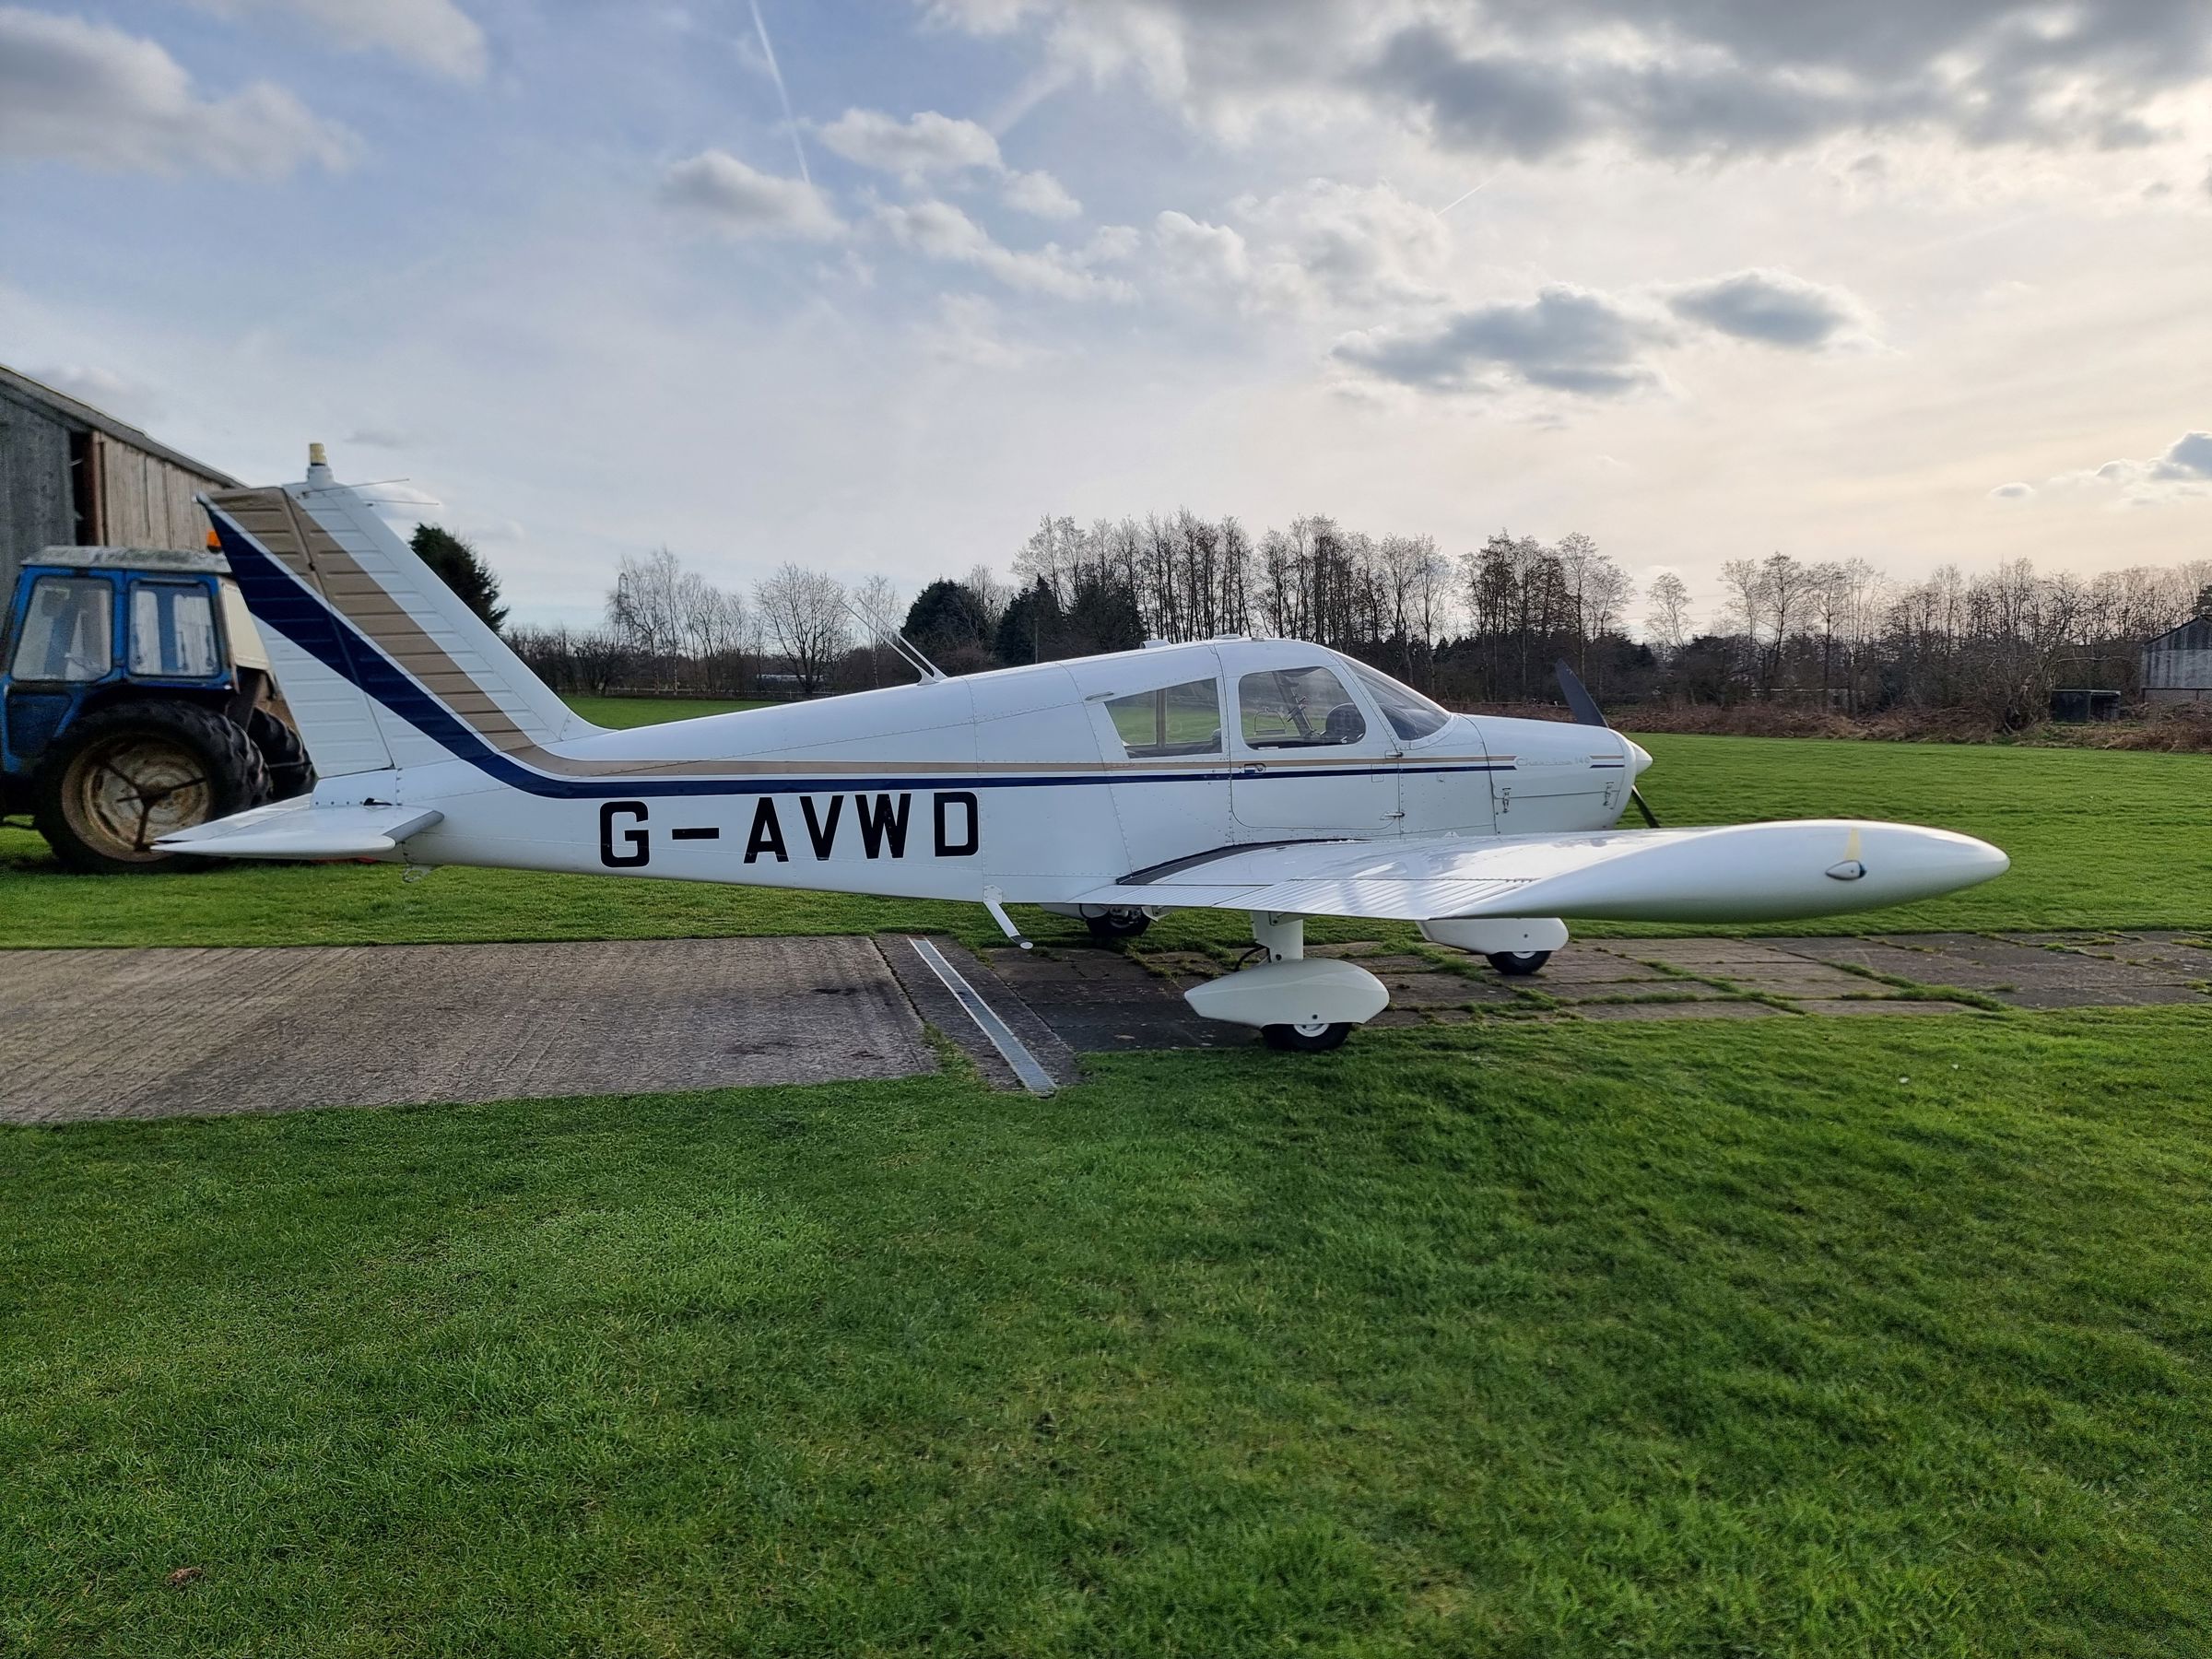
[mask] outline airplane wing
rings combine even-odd
[[[441,821],[443,815],[435,810],[400,806],[319,806],[305,795],[250,810],[160,838],[155,844],[160,851],[240,858],[311,861],[374,857],[394,852],[402,841]]]
[[[1831,819],[1719,827],[1489,837],[1437,834],[1368,841],[1304,841],[1228,848],[1142,871],[1079,896],[1074,903],[1112,907],[1216,908],[1281,913],[1409,920],[1558,917],[1671,922],[1745,922],[1836,913],[1931,896],[2003,873],[2006,855],[1971,837],[1904,825]]]

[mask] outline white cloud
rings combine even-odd
[[[1313,114],[1354,108],[1394,126],[1410,123],[1444,148],[1536,159],[1611,145],[1665,159],[1773,155],[1851,134],[1940,134],[1961,143],[2096,150],[2148,145],[2169,137],[2146,110],[2159,94],[2201,88],[2212,73],[2212,34],[2203,29],[2201,0],[2139,0],[2128,5],[2055,6],[2043,0],[1981,0],[1960,6],[1879,0],[1857,8],[1729,0],[1567,0],[1441,6],[1432,0],[1372,0],[1359,6],[1313,0],[1231,5],[1220,0],[921,0],[934,18],[985,35],[1034,25],[1055,63],[1099,78],[1131,70],[1164,101],[1222,130],[1249,131],[1256,116],[1279,113],[1310,126]]]
[[[481,77],[487,62],[486,40],[480,27],[451,0],[195,0],[203,8],[229,17],[271,12],[289,13],[312,28],[319,36],[344,49],[382,51],[435,73],[470,81]]]
[[[1430,392],[1493,394],[1517,385],[1604,400],[1661,388],[1666,382],[1652,354],[1682,345],[1701,330],[1786,350],[1808,351],[1847,338],[1863,338],[1864,310],[1850,294],[1780,272],[1752,270],[1646,293],[1618,295],[1560,284],[1546,286],[1533,300],[1496,302],[1442,312],[1417,321],[1349,334],[1335,348],[1335,359],[1385,381]]]
[[[2032,498],[2036,493],[2033,487],[2024,482],[2015,481],[1999,486],[1989,491],[1990,499],[2002,502],[2010,503],[2022,501]]]
[[[854,108],[819,131],[822,142],[832,151],[861,165],[911,178],[978,169],[999,171],[1003,165],[996,141],[987,130],[973,122],[923,111],[903,123],[884,112]]]
[[[1315,302],[1360,308],[1438,300],[1452,253],[1449,224],[1428,206],[1409,200],[1386,182],[1361,186],[1317,177],[1264,200],[1246,195],[1231,210],[1253,239],[1270,246],[1269,264],[1287,266],[1302,276]]]
[[[1517,385],[1595,398],[1616,398],[1657,388],[1665,383],[1647,354],[1676,340],[1676,332],[1664,316],[1606,294],[1561,285],[1547,287],[1531,301],[1498,303],[1461,310],[1418,324],[1356,332],[1337,343],[1335,357],[1382,380],[1433,392],[1494,394]]]
[[[27,371],[30,378],[119,418],[137,425],[160,414],[164,400],[147,384],[105,367],[81,363],[34,367]]]
[[[1155,222],[1154,238],[1168,274],[1181,284],[1203,288],[1241,288],[1250,277],[1252,267],[1251,254],[1242,234],[1231,227],[1200,221],[1176,209],[1160,212]]]
[[[1129,298],[1132,290],[1119,279],[1100,276],[1088,268],[1123,244],[1118,241],[1071,253],[1052,243],[1038,251],[1016,251],[999,244],[955,206],[935,199],[911,205],[883,204],[877,207],[877,220],[899,243],[935,259],[976,266],[1008,287],[1067,298]]]
[[[973,368],[1006,370],[1021,367],[1046,354],[1033,346],[1010,342],[1002,335],[999,309],[988,299],[975,294],[950,294],[940,297],[935,319],[921,332],[924,350],[939,360]]]
[[[1066,219],[1080,217],[1082,206],[1049,171],[1011,172],[1002,189],[1001,200],[1007,207],[1036,217],[1053,219]]]
[[[821,241],[839,237],[844,227],[818,189],[802,180],[761,172],[725,152],[714,148],[671,165],[664,174],[661,192],[664,202],[699,216],[724,232],[732,236]]]
[[[349,163],[358,145],[347,129],[315,117],[289,93],[263,81],[220,100],[201,95],[185,70],[159,45],[103,24],[0,5],[0,159],[60,159],[103,170],[167,172],[197,168],[230,175],[281,176],[307,164],[336,169]]]
[[[2136,507],[2159,506],[2189,499],[2212,497],[2212,431],[2193,430],[2177,439],[2159,455],[2143,459],[2116,459],[2095,468],[2060,474],[2045,481],[2040,492],[2045,496],[2068,492],[2110,492],[2114,505]],[[1991,492],[1994,497],[2014,499],[2040,493],[2023,485],[2006,485]]]
[[[1810,350],[1867,336],[1867,313],[1855,298],[1843,289],[1810,282],[1785,271],[1761,268],[1740,271],[1677,288],[1666,293],[1665,301],[1677,317],[1731,336],[1785,349]]]

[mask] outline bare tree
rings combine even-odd
[[[1681,650],[1692,632],[1690,591],[1677,573],[1664,570],[1651,581],[1646,589],[1647,629],[1651,641],[1657,646],[1663,658],[1670,658]]]
[[[849,631],[843,588],[832,576],[787,562],[756,586],[754,603],[765,632],[798,680],[802,696],[812,697],[821,688],[830,669],[842,657],[848,646]]]

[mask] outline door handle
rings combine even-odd
[[[1262,776],[1265,770],[1264,762],[1245,762],[1239,765],[1235,770],[1235,776],[1249,778]]]

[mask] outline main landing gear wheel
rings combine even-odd
[[[1488,953],[1487,959],[1493,968],[1502,975],[1515,977],[1534,975],[1543,968],[1552,953],[1547,950],[1535,951]]]
[[[1105,942],[1132,939],[1144,934],[1151,924],[1151,918],[1140,911],[1115,910],[1085,916],[1086,925],[1094,938]]]
[[[1269,1025],[1262,1028],[1262,1035],[1266,1046],[1280,1051],[1309,1053],[1325,1052],[1341,1046],[1347,1039],[1353,1026],[1348,1022],[1317,1022]]]

